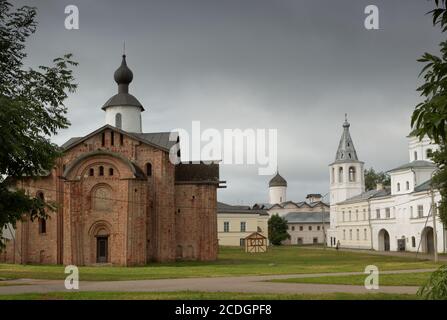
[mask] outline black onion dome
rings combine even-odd
[[[132,71],[128,68],[126,61],[126,55],[122,55],[122,62],[119,68],[115,71],[114,75],[114,79],[115,81],[118,85],[122,84],[127,85],[131,83],[133,79],[133,75]]]
[[[279,187],[277,186],[287,187],[287,182],[278,172],[270,181],[269,183],[269,187]]]
[[[121,64],[119,68],[114,72],[114,79],[118,86],[118,94],[114,95],[103,105],[102,109],[105,110],[109,107],[114,106],[124,106],[137,107],[141,108],[141,111],[144,111],[144,109],[140,102],[136,99],[133,95],[129,94],[129,85],[133,79],[133,75],[132,71],[128,67],[126,61],[126,55],[123,55]]]

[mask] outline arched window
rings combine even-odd
[[[338,182],[341,183],[343,182],[343,168],[341,167],[339,167],[338,172]]]
[[[355,178],[356,172],[356,171],[354,167],[350,167],[349,170],[349,181],[351,182],[355,182],[356,176]]]
[[[89,171],[89,176],[94,176],[94,168],[90,168]]]
[[[413,235],[412,240],[412,246],[413,248],[416,247],[416,239]]]
[[[104,168],[105,167],[101,166],[99,168],[99,176],[104,176]]]
[[[114,169],[113,168],[109,168],[109,175],[112,176],[114,175]]]
[[[406,181],[406,190],[409,190],[410,188],[410,186],[409,181]]]
[[[46,220],[42,218],[39,218],[39,233],[41,234],[45,234],[46,232]]]
[[[120,129],[122,128],[122,115],[119,113],[118,112],[115,116],[115,127],[116,127]]]
[[[151,177],[152,175],[152,167],[151,163],[147,163],[146,166],[146,173],[147,177]]]
[[[331,183],[335,183],[335,170],[336,169],[332,168],[331,173]]]
[[[400,183],[397,183],[397,190],[399,193],[400,189]]]

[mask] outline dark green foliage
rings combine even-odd
[[[368,191],[376,189],[377,184],[380,183],[384,186],[390,186],[391,182],[390,177],[387,173],[381,172],[377,172],[372,168],[368,169],[364,169],[365,186],[367,192]]]
[[[72,92],[76,89],[71,69],[77,63],[71,60],[71,53],[53,60],[53,67],[41,66],[36,69],[24,69],[22,60],[26,57],[25,48],[25,40],[36,31],[36,9],[26,6],[14,10],[11,4],[4,0],[0,0],[0,247],[1,243],[1,233],[6,224],[10,223],[14,225],[23,213],[29,213],[32,219],[39,215],[45,217],[45,203],[41,200],[28,197],[24,192],[11,189],[14,178],[26,176],[37,176],[50,171],[53,167],[56,159],[60,154],[57,146],[48,139],[60,129],[69,127],[69,123],[66,117],[67,110],[63,103],[67,97],[67,93]]]
[[[417,89],[425,100],[418,104],[413,114],[411,123],[414,129],[412,134],[422,139],[426,135],[440,145],[440,150],[433,153],[433,159],[440,169],[434,174],[433,181],[433,187],[439,189],[442,196],[439,211],[441,219],[446,226],[447,224],[447,169],[446,165],[447,161],[447,76],[447,42],[440,43],[440,57],[426,52],[418,62],[426,63],[421,72],[425,81],[424,84]],[[446,0],[435,0],[435,9],[429,12],[433,17],[433,24],[440,27],[443,32],[447,30],[447,17]]]
[[[412,117],[413,134],[422,139],[426,134],[440,145],[440,149],[433,153],[433,161],[437,164],[439,168],[433,176],[432,185],[440,191],[442,198],[439,208],[440,217],[445,226],[447,223],[447,140],[447,42],[445,41],[440,43],[440,57],[426,52],[418,62],[426,63],[421,72],[425,81],[425,83],[417,89],[424,98],[423,102],[417,105]],[[427,284],[420,289],[418,294],[427,299],[447,299],[447,266],[443,266],[435,272],[434,272]],[[433,15],[433,25],[441,28],[442,32],[447,31],[447,17],[446,0],[434,0],[436,8],[428,13]]]
[[[417,294],[422,297],[426,299],[437,300],[447,300],[447,265],[443,265],[437,270],[433,273],[427,283],[419,289]]]
[[[277,215],[272,215],[268,222],[268,226],[269,238],[271,244],[276,245],[281,245],[281,242],[287,239],[290,239],[290,236],[287,231],[288,229],[287,222],[284,218],[279,216],[276,214]]]

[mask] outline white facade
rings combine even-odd
[[[410,162],[417,160],[431,161],[430,157],[430,153],[439,149],[439,146],[432,143],[432,141],[427,137],[425,137],[420,141],[418,137],[409,135],[409,156]]]
[[[105,123],[115,127],[128,132],[141,133],[142,131],[141,107],[135,106],[109,106],[105,112]]]
[[[431,204],[432,206],[430,191],[423,191],[410,194],[390,196],[372,200],[371,203],[371,223],[373,239],[372,248],[379,251],[399,251],[399,249],[406,251],[415,252],[429,253],[433,250],[429,248],[433,230],[433,217],[431,214]],[[437,234],[438,252],[446,252],[445,243],[445,230],[441,222],[438,217],[436,224]],[[441,198],[439,193],[435,191],[434,196],[435,203],[439,202]],[[386,233],[390,242],[386,242]],[[399,241],[401,246],[403,242],[403,248],[399,248]]]
[[[330,219],[336,219],[336,235],[341,247],[371,249],[382,251],[403,251],[429,253],[434,252],[434,224],[432,212],[432,206],[437,204],[441,199],[439,192],[431,189],[430,182],[432,174],[436,171],[436,167],[427,156],[433,151],[437,150],[438,146],[430,144],[430,140],[424,139],[420,141],[413,137],[409,137],[409,154],[410,162],[394,169],[389,172],[391,179],[391,187],[385,190],[369,191],[353,198],[331,205],[336,215]],[[436,226],[437,252],[446,252],[446,231],[439,218],[436,219]],[[356,208],[368,211],[368,221],[355,219],[351,215]],[[363,239],[361,232],[365,232]],[[360,231],[360,237],[356,234]]]
[[[324,233],[324,229],[327,229],[328,225],[327,223],[300,223],[288,222],[288,232],[291,238],[285,241],[284,240],[284,244],[297,245],[303,245],[320,244],[324,243],[325,234]]]
[[[272,204],[282,203],[287,201],[286,198],[287,186],[272,186],[274,187],[269,187],[269,203]]]

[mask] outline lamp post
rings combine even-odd
[[[323,238],[324,250],[325,250],[327,246],[327,242],[326,235],[325,222],[324,215],[325,211],[323,199],[330,193],[326,193],[322,198],[321,201],[323,204],[322,206],[321,204],[322,218],[322,222],[323,234]]]

